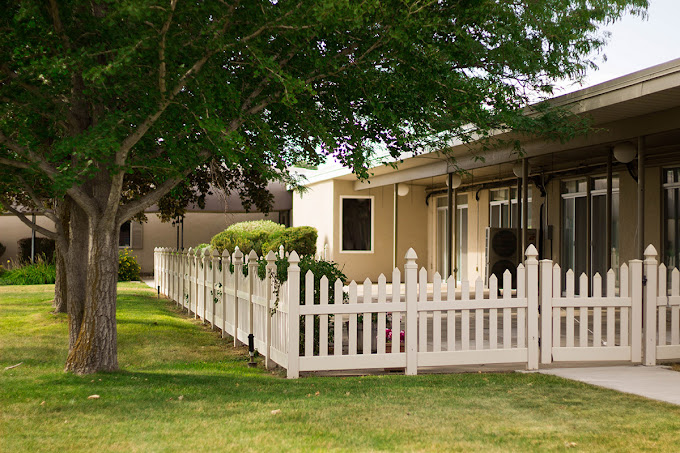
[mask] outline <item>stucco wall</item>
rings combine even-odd
[[[16,216],[10,215],[0,215],[0,242],[6,247],[6,251],[0,258],[0,264],[4,264],[8,260],[16,258],[18,251],[18,240],[31,237],[31,229],[22,223]],[[52,230],[54,229],[54,223],[43,216],[37,216],[36,220],[39,225]],[[36,234],[36,237],[43,237],[39,234]]]
[[[308,186],[304,193],[294,193],[293,197],[292,226],[311,226],[316,228],[318,232],[317,243],[317,253],[323,253],[324,245],[328,244],[329,259],[333,259],[334,253],[333,233],[334,229],[333,213],[334,183],[330,180]]]

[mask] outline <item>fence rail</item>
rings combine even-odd
[[[238,248],[232,255],[207,251],[154,249],[155,282],[160,292],[174,300],[191,314],[234,338],[234,345],[247,342],[253,336],[255,349],[264,357],[267,368],[276,364],[286,369],[289,378],[299,377],[299,372],[337,370],[404,369],[406,374],[417,374],[419,368],[461,365],[478,365],[508,363],[524,364],[527,369],[537,369],[542,364],[579,361],[626,361],[650,365],[659,360],[680,359],[680,272],[675,268],[671,273],[671,286],[667,289],[667,268],[658,265],[654,248],[647,249],[644,261],[634,260],[620,267],[618,287],[615,272],[610,270],[604,279],[597,273],[590,282],[584,274],[579,277],[579,294],[575,295],[575,275],[570,269],[562,282],[561,268],[548,260],[538,261],[535,246],[527,249],[525,262],[517,267],[517,288],[513,292],[510,272],[506,271],[500,283],[494,275],[485,288],[481,279],[456,285],[453,278],[443,279],[436,273],[430,282],[425,268],[418,270],[416,253],[411,249],[407,252],[403,278],[400,269],[393,269],[390,286],[383,274],[374,285],[368,278],[360,285],[352,281],[346,288],[341,280],[330,282],[325,276],[318,280],[310,271],[301,276],[298,253],[286,254],[289,264],[286,282],[276,282],[276,254],[268,252],[265,278],[258,277],[258,258],[253,251],[246,258]],[[299,293],[304,281],[305,293]]]

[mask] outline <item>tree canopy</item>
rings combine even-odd
[[[0,29],[0,204],[19,215],[16,205],[31,206],[55,221],[55,228],[41,232],[57,239],[66,254],[74,249],[74,225],[86,232],[88,273],[82,323],[97,323],[97,310],[108,310],[108,326],[77,330],[67,369],[84,372],[115,368],[115,278],[109,265],[120,225],[208,166],[225,173],[224,186],[239,183],[248,200],[267,204],[261,193],[269,179],[287,179],[286,168],[300,161],[315,164],[331,156],[366,178],[371,154],[377,145],[388,149],[393,156],[444,145],[453,137],[471,140],[471,130],[481,135],[502,127],[532,133],[552,133],[547,110],[527,118],[521,111],[536,93],[550,94],[554,79],[581,76],[592,63],[586,58],[605,44],[599,27],[628,13],[643,14],[648,0],[329,0],[321,2],[277,0],[211,0],[200,2],[141,0],[114,1],[50,0],[3,1]],[[113,359],[99,360],[105,348]]]

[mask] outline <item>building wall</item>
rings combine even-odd
[[[186,214],[184,221],[184,248],[194,247],[201,243],[208,243],[213,236],[235,222],[254,220],[268,219],[279,222],[279,212],[271,212],[268,216],[261,213],[219,213],[191,212]],[[133,242],[132,254],[136,257],[143,273],[153,273],[153,251],[155,247],[177,247],[177,229],[170,223],[162,223],[157,214],[147,214],[148,222],[141,224],[142,232],[142,240],[141,247]],[[2,263],[17,257],[17,240],[31,236],[31,229],[24,225],[15,216],[3,215],[0,219],[0,241],[7,249],[0,259]],[[52,229],[54,228],[53,222],[39,215],[37,219],[39,225]],[[140,224],[134,223],[133,228],[139,228]]]
[[[317,253],[323,253],[325,245],[328,245],[328,258],[333,260],[334,252],[334,244],[333,240],[334,228],[333,200],[334,198],[334,184],[333,179],[308,186],[304,193],[294,193],[293,198],[292,221],[292,226],[311,226],[316,228],[318,232],[317,245]]]
[[[0,264],[6,264],[7,260],[15,260],[18,252],[18,240],[31,237],[31,229],[21,222],[18,217],[11,215],[0,215],[0,241],[6,248],[5,253],[0,256]],[[39,225],[52,230],[54,229],[54,223],[50,220],[43,216],[37,216],[36,220]],[[43,237],[38,232],[35,237]]]

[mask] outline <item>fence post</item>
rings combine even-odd
[[[288,276],[288,317],[289,328],[288,343],[288,361],[287,378],[292,379],[299,377],[299,345],[300,339],[299,331],[300,319],[299,315],[300,297],[300,269],[298,265],[300,258],[294,250],[290,255],[289,259]]]
[[[183,249],[178,249],[178,291],[177,289],[178,297],[178,305],[183,309],[184,299],[184,279],[185,257],[185,253]]]
[[[210,302],[211,310],[211,329],[215,331],[215,316],[217,301],[219,300],[217,296],[218,292],[217,286],[219,282],[217,280],[218,271],[217,271],[220,259],[220,255],[216,249],[212,249],[211,252],[211,298]]]
[[[538,252],[534,245],[530,244],[525,253],[526,257],[525,266],[526,266],[527,324],[527,351],[528,355],[527,370],[538,370],[539,354],[539,271]]]
[[[418,315],[417,306],[417,294],[418,276],[416,260],[418,254],[410,247],[405,256],[406,262],[404,266],[405,272],[405,286],[406,318],[405,322],[406,328],[405,334],[406,352],[406,366],[405,375],[416,375],[418,363],[417,358],[417,319]]]
[[[658,263],[656,259],[657,253],[656,249],[650,244],[646,249],[644,253],[645,258],[644,263],[644,271],[646,279],[644,295],[644,343],[645,347],[644,354],[644,365],[649,366],[656,365],[656,333],[657,317]]]
[[[540,293],[540,302],[541,312],[540,316],[541,322],[540,348],[541,356],[541,363],[548,364],[552,362],[552,311],[553,313],[552,304],[553,264],[552,260],[545,259],[540,261],[540,283],[539,287]]]
[[[237,346],[238,344],[239,304],[238,296],[239,286],[239,276],[242,275],[243,258],[243,254],[237,246],[236,247],[233,255],[234,271],[234,308],[233,306],[234,314],[233,318],[234,324],[234,346]]]
[[[222,338],[225,338],[227,334],[226,331],[227,309],[228,306],[227,301],[227,273],[230,273],[230,265],[231,263],[229,253],[227,249],[224,249],[221,256],[221,265],[222,273],[221,271],[222,293]]]
[[[158,265],[158,247],[155,247],[154,250],[154,289],[156,289],[158,285],[158,270],[159,272]]]
[[[275,280],[277,276],[276,254],[270,250],[266,257],[267,262],[266,271],[266,311],[265,316],[266,320],[265,333],[265,368],[269,369],[273,363],[270,358],[271,340],[271,334],[272,328],[271,324],[272,312],[272,303]]]
[[[258,259],[257,253],[252,249],[248,256],[248,268],[249,290],[249,335],[254,335],[254,315],[253,292],[255,281],[257,277],[258,265],[257,261]]]

